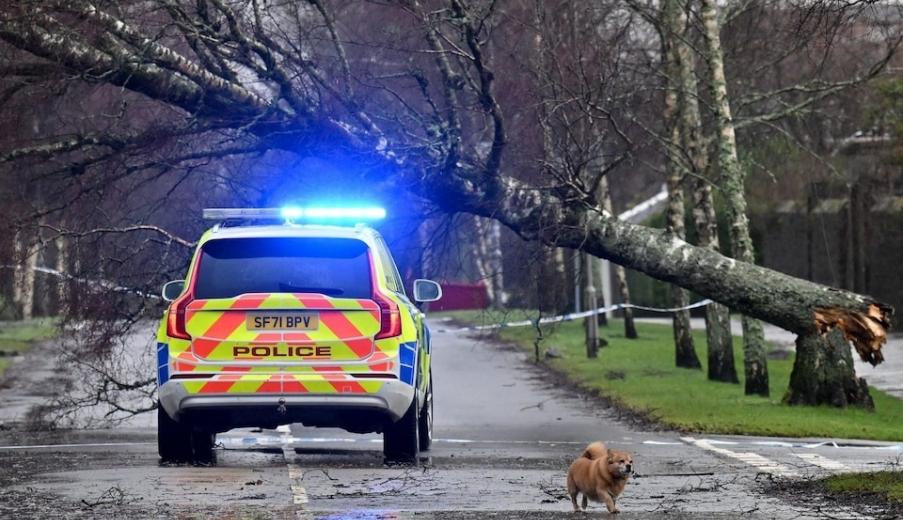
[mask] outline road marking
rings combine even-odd
[[[34,449],[70,448],[71,447],[100,447],[123,446],[129,446],[152,445],[157,444],[150,442],[122,442],[118,443],[94,443],[56,444],[34,445],[18,445],[0,446],[0,450]]]
[[[794,455],[811,464],[833,472],[846,472],[851,471],[851,468],[839,462],[815,453],[794,453]]]
[[[291,446],[295,439],[291,434],[291,429],[290,425],[284,425],[277,428],[280,433],[279,437],[281,441],[283,456],[287,466],[293,504],[298,506],[301,510],[309,501],[306,491],[302,483],[304,474],[300,466],[292,462],[296,456],[294,450]]]
[[[696,439],[692,437],[680,437],[683,441],[709,451],[738,460],[756,468],[759,471],[785,477],[795,477],[800,476],[796,471],[789,467],[766,458],[755,453],[748,452],[740,453],[714,446],[711,441],[704,439]]]
[[[299,466],[292,463],[287,464],[291,490],[293,497],[293,503],[296,505],[303,506],[307,504],[309,500],[305,489],[301,483],[303,479],[303,472]]]

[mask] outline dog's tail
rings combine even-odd
[[[605,457],[607,454],[607,449],[602,442],[593,442],[587,446],[582,456],[591,460],[599,459]]]

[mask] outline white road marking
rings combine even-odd
[[[0,450],[34,449],[47,449],[60,448],[83,447],[100,447],[123,446],[129,446],[152,445],[157,444],[150,442],[122,442],[120,443],[86,443],[64,444],[27,445],[16,445],[0,446]]]
[[[277,428],[280,433],[280,437],[284,459],[287,466],[291,492],[292,492],[293,504],[298,506],[301,510],[309,501],[306,491],[302,483],[304,474],[300,466],[292,462],[295,456],[294,450],[291,446],[295,438],[291,436],[291,428],[288,424]]]
[[[794,453],[795,456],[811,464],[833,472],[848,472],[853,470],[842,463],[815,453]]]
[[[306,505],[309,501],[306,491],[301,483],[303,479],[303,472],[299,466],[292,463],[287,464],[291,490],[293,497],[293,504],[301,506]]]
[[[738,460],[756,468],[757,470],[778,476],[789,477],[795,477],[800,476],[796,471],[789,467],[766,458],[755,453],[748,452],[740,453],[714,446],[711,441],[704,439],[696,439],[692,437],[680,437],[683,441],[709,451]]]

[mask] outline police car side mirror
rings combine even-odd
[[[440,285],[434,281],[423,279],[418,279],[414,281],[414,300],[417,302],[430,302],[439,300],[442,296],[442,290]]]
[[[167,283],[163,286],[161,294],[164,301],[169,302],[174,300],[182,293],[184,288],[185,280],[175,280]]]

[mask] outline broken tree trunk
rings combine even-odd
[[[799,405],[808,405],[829,404],[837,407],[856,406],[873,410],[874,404],[869,392],[865,379],[856,377],[850,346],[842,331],[837,328],[826,334],[815,333],[799,336],[796,342],[796,361],[791,375],[789,388],[784,399],[788,404]]]
[[[715,0],[701,0],[701,12],[709,64],[709,86],[712,92],[715,124],[714,140],[718,153],[718,162],[721,172],[722,188],[724,192],[729,216],[732,256],[748,263],[755,263],[754,252],[749,229],[744,183],[745,176],[739,161],[735,132],[727,90],[722,47],[720,39],[720,26]],[[769,388],[764,330],[762,324],[745,314],[742,318],[745,383],[745,394],[769,396]]]

